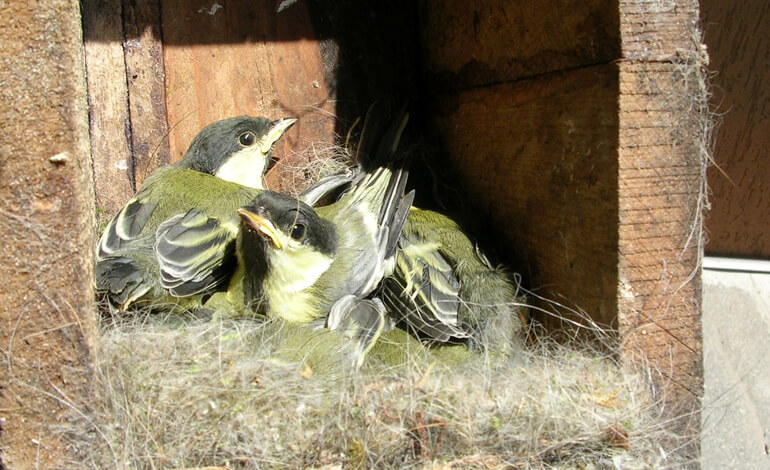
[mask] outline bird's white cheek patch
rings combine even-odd
[[[264,189],[263,183],[263,179],[268,157],[260,151],[258,144],[252,147],[243,149],[236,153],[218,169],[215,176],[227,181],[243,185],[251,188],[260,189]]]

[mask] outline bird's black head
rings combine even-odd
[[[247,239],[254,240],[257,236],[265,243],[271,245],[273,249],[281,250],[302,251],[303,247],[330,257],[334,256],[337,242],[336,230],[333,223],[320,217],[312,207],[294,197],[270,191],[265,191],[255,198],[251,204],[240,209],[241,222],[244,244],[248,243]]]
[[[297,120],[292,118],[271,121],[265,118],[244,116],[225,119],[213,123],[204,128],[193,140],[184,158],[177,165],[216,176],[225,180],[255,188],[263,188],[263,178],[268,169],[272,166],[271,151],[274,144]]]

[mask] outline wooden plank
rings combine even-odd
[[[96,335],[96,309],[93,290],[94,196],[89,140],[88,106],[79,1],[48,0],[34,3],[10,2],[0,3],[0,42],[3,48],[3,65],[0,69],[0,152],[3,161],[0,182],[0,235],[4,243],[0,256],[0,348],[3,352],[3,365],[0,369],[0,413],[2,417],[2,461],[8,469],[63,468],[73,460],[71,445],[59,431],[64,414],[85,407],[85,397],[91,397],[89,374],[91,357],[89,342]]]
[[[674,429],[696,435],[699,430],[698,410],[702,393],[702,344],[700,320],[701,285],[699,264],[703,251],[702,225],[706,155],[702,152],[705,93],[702,77],[705,60],[697,34],[698,4],[693,0],[679,2],[661,10],[661,3],[636,0],[622,0],[620,6],[625,60],[620,62],[619,130],[619,202],[618,317],[624,357],[630,365],[642,364],[655,371],[654,386],[663,396]],[[695,439],[678,451],[697,455],[699,442]],[[667,110],[649,119],[648,109]],[[641,220],[654,225],[639,226]]]
[[[610,325],[616,319],[618,183],[617,178],[617,67],[612,64],[577,70],[512,84],[503,84],[436,96],[434,118],[447,149],[445,156],[436,166],[451,168],[450,187],[456,181],[468,204],[464,211],[475,214],[476,231],[493,235],[500,251],[508,256],[514,270],[524,275],[528,285],[540,289],[539,294],[551,299],[566,299],[567,305],[583,310],[599,323]]]
[[[94,162],[94,179],[97,205],[103,218],[108,219],[121,208],[134,192],[133,165],[131,154],[129,119],[124,52],[122,44],[123,32],[120,0],[84,0],[82,4],[83,22],[89,103],[92,155]]]
[[[123,0],[123,16],[125,36],[124,44],[127,88],[130,117],[132,150],[134,162],[134,175],[136,187],[140,187],[145,178],[158,167],[169,162],[168,143],[166,139],[167,129],[165,106],[165,83],[163,57],[163,49],[160,30],[160,8],[158,0]]]
[[[166,72],[166,106],[168,114],[170,159],[175,162],[182,156],[193,137],[204,126],[218,119],[236,115],[262,115],[272,118],[293,116],[301,120],[276,146],[275,155],[288,157],[278,165],[268,181],[271,188],[291,193],[304,186],[304,174],[294,168],[303,166],[307,143],[332,142],[334,125],[333,108],[324,76],[324,69],[306,5],[302,2],[278,13],[272,2],[229,1],[224,6],[177,0],[163,0],[161,4]]]
[[[731,3],[703,0],[701,5],[704,21],[705,39],[711,60],[713,91],[712,105],[721,115],[721,123],[716,132],[714,159],[718,167],[709,168],[709,185],[713,193],[707,224],[709,229],[709,242],[706,248],[707,253],[717,255],[770,258],[770,238],[767,233],[770,222],[770,141],[770,59],[770,40],[766,32],[770,19],[770,3],[760,0]]]
[[[471,2],[463,0],[427,0],[422,2],[420,11],[422,42],[427,51],[425,65],[431,87],[442,89],[461,89],[513,80],[600,63],[607,63],[620,57],[620,45],[617,2],[609,0],[592,0],[581,2],[561,0],[544,4],[537,2],[515,2],[500,0],[480,2]]]

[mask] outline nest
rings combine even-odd
[[[140,314],[111,322],[102,333],[99,358],[94,367],[93,399],[59,430],[70,442],[79,467],[131,469],[182,468],[252,469],[279,468],[660,468],[681,463],[663,451],[673,437],[659,406],[652,400],[645,376],[627,372],[595,342],[563,345],[541,334],[524,349],[504,358],[469,351],[462,345],[429,348],[397,329],[372,351],[363,367],[354,372],[336,360],[345,355],[336,336],[270,321],[200,318],[190,314],[164,316]]]

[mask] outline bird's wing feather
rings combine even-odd
[[[346,295],[337,301],[332,307],[328,317],[327,326],[330,330],[339,332],[353,341],[355,346],[351,359],[356,368],[361,365],[366,354],[376,342],[381,335],[388,330],[390,326],[386,317],[386,310],[382,302],[378,299],[362,299],[353,295]]]
[[[108,301],[113,305],[123,310],[138,300],[153,288],[153,283],[148,281],[143,264],[138,262],[136,258],[118,257],[102,258],[95,268],[95,276],[97,292],[105,293]]]
[[[159,226],[156,235],[155,251],[159,264],[161,285],[175,296],[182,297],[208,292],[216,288],[230,277],[235,268],[237,261],[235,250],[236,233],[227,225],[197,210],[191,210],[184,214],[179,214],[168,219]]]
[[[152,238],[146,231],[150,219],[157,207],[158,203],[148,203],[139,196],[130,201],[110,222],[101,236],[97,247],[95,273],[95,281],[97,292],[105,294],[111,304],[124,309],[155,288],[154,277],[154,262],[151,253]]]
[[[357,177],[358,173],[355,169],[346,171],[323,178],[306,189],[300,194],[299,198],[304,202],[311,206],[315,207],[320,204],[323,200],[329,198],[335,193],[342,190]]]
[[[404,105],[396,110],[378,102],[368,112],[359,147],[360,164],[364,170],[352,183],[350,189],[339,199],[334,208],[319,208],[319,214],[328,214],[337,227],[341,238],[339,251],[349,258],[349,262],[339,263],[332,272],[338,275],[335,279],[345,279],[345,292],[364,297],[371,293],[392,270],[396,245],[414,197],[414,193],[404,194],[408,173],[408,161],[397,149],[408,118]]]
[[[389,229],[388,239],[385,250],[385,257],[388,258],[392,257],[395,253],[404,226],[415,196],[415,192],[413,189],[401,199],[396,210],[391,218]]]
[[[97,260],[113,256],[120,255],[120,250],[141,245],[143,241],[149,240],[142,234],[150,218],[157,207],[158,203],[150,203],[143,201],[139,198],[134,198],[113,218],[103,233],[98,246],[97,255]]]
[[[400,249],[393,275],[383,284],[384,296],[386,302],[399,321],[414,329],[423,335],[438,341],[447,341],[452,338],[459,339],[470,337],[470,332],[467,326],[458,322],[460,282],[452,266],[442,253],[438,245],[421,239],[415,233],[405,234],[399,240]]]

